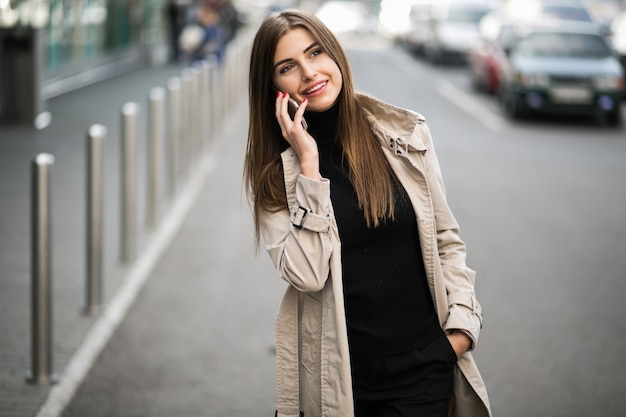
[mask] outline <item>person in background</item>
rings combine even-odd
[[[181,57],[181,52],[179,46],[179,37],[188,19],[190,4],[189,0],[167,0],[165,10],[167,25],[167,33],[168,35],[170,52],[169,57],[170,61],[178,61]]]
[[[195,22],[203,29],[203,36],[199,44],[191,54],[191,60],[195,61],[204,59],[209,56],[215,56],[220,63],[222,59],[225,47],[225,38],[220,15],[218,8],[209,0],[203,0],[200,3],[196,13],[196,18]]]
[[[238,13],[231,1],[221,0],[201,0],[197,3],[190,20],[181,33],[179,40],[179,48],[183,50],[190,61],[195,61],[205,59],[210,56],[216,57],[219,63],[223,58],[227,44],[234,38],[242,23]]]
[[[244,22],[240,13],[231,0],[207,0],[211,2],[218,11],[220,16],[220,22],[224,38],[224,43],[227,44],[235,37],[241,27],[243,26]]]
[[[258,29],[252,46],[249,80],[249,129],[243,176],[254,219],[256,243],[265,247],[281,278],[288,284],[277,316],[276,333],[278,417],[404,417],[491,416],[486,387],[470,352],[476,348],[482,321],[482,310],[475,293],[475,272],[466,266],[466,251],[456,221],[448,205],[431,134],[423,116],[355,91],[348,57],[333,34],[315,15],[294,9],[267,16]],[[290,109],[291,98],[300,106],[297,110]]]

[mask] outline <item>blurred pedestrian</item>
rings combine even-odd
[[[221,25],[221,18],[219,12],[213,4],[207,0],[199,2],[192,15],[191,19],[180,34],[179,43],[179,47],[185,54],[187,59],[193,62],[213,56],[220,62],[224,54],[225,46],[224,32]]]
[[[166,0],[165,12],[168,30],[167,32],[169,41],[170,55],[169,57],[171,61],[178,61],[180,58],[179,38],[182,30],[187,22],[190,5],[190,0]]]
[[[317,416],[350,417],[446,417],[450,415],[479,417],[491,415],[486,389],[470,352],[475,348],[483,318],[474,290],[475,272],[466,266],[465,246],[459,235],[459,227],[446,202],[444,186],[429,130],[423,116],[355,92],[349,62],[338,40],[316,16],[295,9],[268,16],[258,30],[252,47],[249,83],[250,118],[244,178],[253,211],[257,244],[263,243],[281,276],[288,284],[277,319],[278,417]],[[288,100],[294,99],[301,105],[292,117]]]
[[[234,38],[244,23],[239,11],[235,6],[232,0],[205,0],[213,5],[214,8],[218,11],[220,18],[220,22],[224,38],[224,43],[227,44]]]

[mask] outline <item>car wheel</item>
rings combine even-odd
[[[507,113],[512,119],[517,120],[523,119],[527,114],[527,110],[521,98],[514,93],[510,93],[505,96],[504,102]]]
[[[484,92],[486,90],[485,89],[481,81],[477,75],[472,71],[470,72],[471,82],[471,86],[474,91],[480,92]]]
[[[429,47],[425,49],[425,57],[426,59],[430,64],[437,65],[441,63],[441,60],[439,54],[435,48]]]

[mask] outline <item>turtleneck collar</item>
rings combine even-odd
[[[338,120],[340,105],[337,101],[330,109],[320,112],[307,111],[304,116],[308,125],[308,131],[315,140],[321,145],[334,143],[338,138]]]

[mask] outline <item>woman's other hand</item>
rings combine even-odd
[[[471,345],[471,339],[464,332],[457,330],[453,330],[446,335],[450,343],[458,358],[468,351]]]

